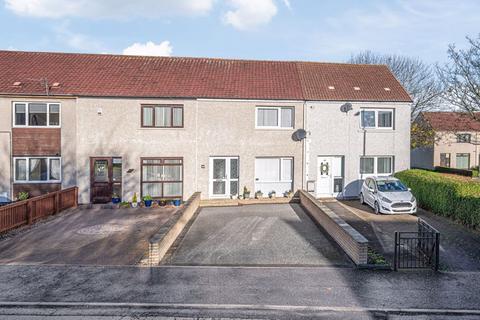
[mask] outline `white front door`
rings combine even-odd
[[[317,171],[316,194],[317,197],[335,197],[339,195],[343,190],[343,156],[319,156],[317,160]]]
[[[210,170],[209,177],[210,183],[209,192],[211,198],[226,198],[238,195],[239,185],[239,157],[210,157]]]

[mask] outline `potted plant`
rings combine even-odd
[[[136,208],[138,205],[137,195],[135,191],[133,198],[132,197],[132,202],[131,204],[132,208]]]
[[[130,203],[126,201],[124,201],[120,203],[119,206],[121,208],[130,208]]]
[[[276,193],[273,189],[268,195],[269,195],[269,198],[275,198],[276,197]]]
[[[151,207],[152,205],[153,200],[151,196],[149,195],[147,195],[143,197],[143,201],[145,205],[145,207]]]
[[[166,206],[166,200],[165,199],[161,199],[160,201],[159,199],[159,205],[163,207]]]
[[[263,194],[261,190],[259,190],[255,192],[255,198],[258,199],[262,198],[263,196]]]
[[[176,199],[174,200],[173,201],[173,205],[177,207],[181,205],[181,200],[180,199]]]
[[[121,202],[121,199],[118,194],[114,193],[113,192],[112,198],[112,202],[113,204],[117,204]]]
[[[290,198],[293,197],[293,193],[292,190],[289,190],[285,192],[284,195],[286,198]]]
[[[244,186],[243,191],[243,195],[244,199],[246,199],[250,198],[250,192],[246,186]]]
[[[29,197],[29,193],[27,192],[19,192],[17,196],[18,200],[20,201],[27,200]]]

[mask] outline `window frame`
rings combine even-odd
[[[150,128],[171,129],[175,129],[184,128],[184,104],[141,104],[141,111],[140,124],[141,128]],[[155,111],[155,107],[170,108],[170,120],[171,126],[156,126],[155,116],[156,112]],[[152,125],[150,126],[144,125],[144,108],[148,108],[152,109]],[[182,121],[181,126],[174,126],[174,114],[173,109],[177,109],[175,108],[181,109]]]
[[[260,105],[255,107],[255,129],[261,129],[272,130],[270,129],[279,130],[293,130],[295,127],[295,107],[293,106],[262,106]],[[277,121],[277,125],[275,126],[260,126],[258,123],[258,112],[260,109],[264,109],[277,110],[278,114]],[[292,111],[291,127],[283,127],[281,126],[282,122],[282,109],[291,109]]]
[[[368,176],[366,177],[373,176],[389,176],[393,175],[395,171],[394,164],[394,156],[390,155],[382,155],[378,156],[361,156],[359,162],[359,174],[362,176]],[[374,160],[374,164],[373,173],[362,173],[361,170],[361,160],[365,158],[373,158]],[[391,168],[390,173],[378,173],[378,162],[379,158],[390,158],[390,166]]]
[[[157,200],[162,199],[183,199],[184,191],[184,161],[183,157],[140,157],[140,195],[142,199],[145,195],[143,193],[143,184],[147,183],[148,184],[156,183],[161,184],[162,196],[160,197],[156,197],[152,196],[152,198]],[[143,178],[144,160],[158,160],[161,162],[157,164],[144,164],[150,166],[163,166],[161,167],[170,166],[176,166],[181,165],[181,172],[182,180],[172,180],[150,181],[144,181]],[[182,183],[182,194],[179,196],[164,196],[164,183]],[[165,160],[180,160],[180,163],[165,163]]]
[[[61,183],[63,178],[62,161],[62,156],[27,156],[29,157],[21,156],[13,157],[13,182],[20,184],[20,183],[27,184],[40,184],[57,183]],[[47,165],[47,180],[30,180],[30,159],[46,159]],[[16,180],[16,160],[26,160],[26,180]],[[59,160],[60,170],[59,172],[60,176],[59,180],[50,180],[51,172],[50,165],[52,159]]]
[[[440,166],[445,167],[451,168],[451,153],[440,153],[439,158],[440,156]],[[448,159],[448,166],[446,166],[442,165],[442,155],[445,155],[445,159]]]
[[[456,140],[457,143],[471,143],[472,134],[470,133],[457,133],[456,136],[457,139]],[[465,139],[464,141],[461,141],[460,137],[466,137],[469,139]]]
[[[61,128],[62,118],[62,106],[60,102],[54,102],[32,101],[28,102],[24,101],[13,101],[12,104],[12,127],[17,128]],[[39,126],[29,125],[30,104],[46,104],[47,108],[47,112],[46,125],[44,126]],[[21,125],[17,125],[15,119],[16,121],[16,104],[25,104],[25,124]],[[50,105],[59,105],[59,125],[50,125]]]
[[[386,130],[394,130],[395,126],[395,110],[390,108],[375,108],[377,109],[371,108],[361,108],[360,113],[360,127],[363,129],[367,130],[371,129]],[[375,126],[364,127],[363,124],[363,112],[365,111],[370,111],[374,112],[375,118]],[[379,124],[379,112],[390,112],[391,114],[391,126],[387,127],[380,127]]]
[[[462,152],[458,153],[455,153],[455,169],[465,170],[469,170],[472,166],[471,165],[471,158],[472,158],[470,153]],[[459,155],[460,157],[464,156],[468,156],[468,164],[467,168],[458,168],[458,159]]]

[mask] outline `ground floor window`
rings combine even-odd
[[[457,153],[456,156],[456,168],[459,169],[469,169],[470,167],[470,154],[468,153]]]
[[[183,194],[183,158],[141,158],[141,197],[148,195],[155,199],[166,198],[182,198]]]
[[[451,166],[450,157],[450,153],[441,153],[440,156],[440,166],[443,167],[449,167]]]
[[[288,191],[292,191],[293,185],[293,158],[289,157],[262,158],[255,158],[255,192],[261,191],[265,196],[274,191],[277,195],[281,195]]]
[[[365,175],[389,175],[393,174],[393,156],[365,156],[360,158],[360,174]]]
[[[14,182],[61,182],[61,157],[14,157]]]

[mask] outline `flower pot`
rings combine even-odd
[[[244,199],[249,199],[250,197],[250,193],[244,193]]]
[[[121,202],[121,198],[117,197],[118,198],[112,198],[112,203],[115,204],[119,204]]]
[[[151,207],[152,205],[153,200],[144,200],[145,206],[146,207]]]
[[[132,208],[136,208],[138,205],[138,203],[134,202],[131,203]]]
[[[179,206],[181,205],[181,200],[175,199],[177,200],[173,200],[173,205],[178,207]]]

